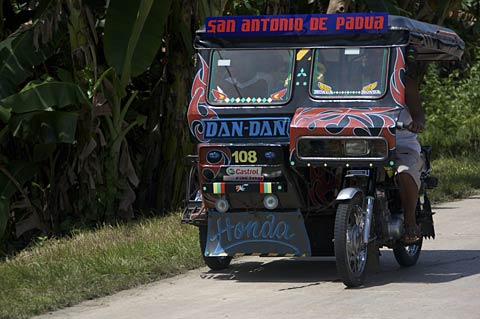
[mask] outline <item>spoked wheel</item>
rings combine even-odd
[[[415,265],[420,255],[423,241],[423,237],[415,243],[410,245],[406,245],[399,243],[395,248],[394,246],[393,251],[396,261],[397,259],[398,264],[405,267],[409,267]]]
[[[363,196],[357,194],[351,200],[339,204],[337,209],[334,234],[335,239],[334,244],[334,249],[335,253],[337,270],[344,284],[349,287],[356,287],[362,285],[366,274],[367,260],[369,245],[363,243],[362,237],[365,223],[365,216]]]
[[[211,269],[214,270],[223,270],[228,268],[231,262],[232,258],[231,256],[219,257],[209,257],[205,256],[205,252],[207,237],[207,227],[205,226],[200,226],[199,229],[199,236],[202,255],[206,265]]]

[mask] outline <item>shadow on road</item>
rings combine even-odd
[[[365,288],[393,283],[428,283],[432,284],[443,283],[480,274],[480,250],[423,250],[416,266],[406,268],[399,266],[395,260],[391,250],[382,250],[379,270],[375,273],[370,273],[366,281]],[[337,274],[335,261],[333,257],[329,258],[267,259],[259,258],[255,261],[249,260],[245,262],[240,260],[225,271],[210,271],[202,274],[202,279],[223,280],[235,280],[241,282],[283,282],[302,283],[306,286],[316,285],[322,282],[341,282]]]
[[[276,259],[268,258],[268,260],[260,257],[255,261],[239,262],[231,265],[230,269],[223,271],[211,271],[204,274],[205,278],[220,280],[235,280],[243,282],[290,282],[309,283],[331,281],[337,280],[336,266],[333,258],[296,258],[286,259],[288,258]]]
[[[365,287],[383,285],[388,284],[393,282],[398,283],[428,283],[432,284],[449,282],[455,280],[480,274],[480,250],[426,250],[421,253],[419,261],[415,266],[406,268],[398,266],[393,256],[393,251],[382,251],[382,256],[380,262],[380,271],[370,277]]]

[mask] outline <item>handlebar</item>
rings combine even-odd
[[[396,123],[396,129],[403,130],[410,130],[411,124],[412,123],[406,124],[405,123],[400,121]]]

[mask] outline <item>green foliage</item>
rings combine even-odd
[[[90,104],[89,100],[78,86],[72,83],[66,83],[54,81],[46,81],[38,83],[32,83],[27,85],[18,93],[1,100],[1,102],[4,107],[12,109],[12,112],[17,113],[24,113],[36,111],[47,111],[55,108],[58,109],[73,105]]]
[[[8,224],[10,207],[10,203],[9,199],[2,196],[0,196],[0,242],[2,242]]]
[[[0,61],[3,61],[0,65],[0,99],[4,98],[17,92],[17,86],[28,78],[33,74],[33,67],[45,61],[48,57],[52,55],[54,51],[54,43],[36,49],[34,45],[34,31],[31,29],[26,31],[13,34],[3,41],[0,42]],[[0,110],[1,115],[2,110]]]
[[[147,1],[120,1],[110,1],[106,16],[104,44],[105,54],[108,64],[114,67],[117,73],[123,77],[125,76],[129,80],[131,76],[137,76],[144,72],[151,64],[157,52],[160,47],[169,10],[172,0],[155,1],[151,0]]]
[[[401,10],[398,6],[397,2],[396,1],[376,0],[364,0],[370,10],[374,12],[388,12],[389,14],[396,15],[403,15],[399,13],[402,11]]]
[[[468,76],[462,79],[459,76],[458,72],[454,72],[447,77],[440,77],[438,68],[434,66],[430,67],[424,79],[424,83],[421,87],[421,92],[423,99],[423,103],[427,119],[427,127],[425,133],[420,136],[422,144],[433,146],[435,156],[444,155],[450,155],[455,156],[480,153],[480,93],[475,88],[480,87],[480,61],[477,61],[470,70]]]
[[[89,100],[78,86],[72,83],[68,83],[52,81],[44,81],[46,82],[28,84],[23,90],[18,93],[9,96],[0,101],[1,120],[8,123],[13,135],[35,143],[73,143],[75,139],[75,134],[78,115],[74,112],[60,112],[55,110],[62,109],[68,106],[74,106],[78,109],[80,104],[90,104]]]
[[[0,166],[0,197],[9,198],[15,194],[22,185],[26,182],[31,179],[37,168],[33,163],[22,161],[13,161],[6,166],[7,167]]]
[[[435,202],[439,202],[463,198],[476,194],[480,188],[480,176],[478,173],[478,154],[475,155],[451,157],[443,157],[433,161],[432,164],[432,175],[439,179],[439,183],[436,188],[429,192],[430,199]]]
[[[107,61],[113,69],[109,69],[103,73],[96,85],[110,103],[112,114],[104,118],[108,128],[107,143],[107,153],[105,159],[105,171],[106,187],[105,196],[106,216],[109,220],[118,217],[129,218],[133,217],[132,206],[135,199],[135,193],[131,186],[137,187],[139,182],[131,162],[126,136],[134,127],[145,123],[145,117],[139,116],[128,124],[126,122],[130,107],[136,99],[138,91],[127,91],[127,86],[130,82],[132,76],[136,76],[144,72],[151,64],[161,45],[168,14],[172,1],[146,1],[125,3],[118,1],[111,1],[108,7],[104,35],[104,51]],[[122,166],[133,169],[122,170]],[[119,38],[119,34],[126,35]]]
[[[7,228],[10,212],[10,204],[12,196],[23,187],[24,184],[31,179],[37,170],[36,166],[32,163],[21,161],[16,162],[11,162],[4,166],[0,164],[0,244]]]

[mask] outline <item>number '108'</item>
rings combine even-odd
[[[243,150],[237,151],[239,150],[232,152],[232,158],[233,156],[234,163],[256,163],[257,161],[257,156],[256,151],[252,150],[248,151]]]

